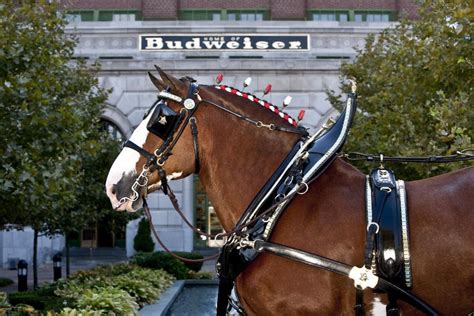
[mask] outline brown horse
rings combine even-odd
[[[465,315],[474,311],[474,168],[470,167],[443,175],[406,184],[411,238],[410,243],[414,293],[443,314],[450,315]],[[198,130],[200,168],[199,177],[207,192],[226,231],[232,230],[249,203],[285,157],[300,136],[294,134],[257,127],[206,103],[202,102],[195,114]],[[365,233],[365,175],[341,159],[336,159],[319,178],[310,185],[308,193],[293,200],[281,217],[272,235],[272,241],[357,266],[363,265]],[[355,286],[349,278],[263,252],[237,279],[236,286],[244,309],[248,315],[329,315],[352,314],[355,300]],[[106,184],[107,193],[116,210],[136,211],[140,206],[145,192],[158,189],[161,183],[157,172],[148,175],[148,183],[135,189],[139,195],[135,201],[131,188],[147,159],[130,148],[124,148],[112,166]],[[278,116],[248,100],[210,86],[199,86],[199,95],[204,100],[208,100],[255,120],[282,127],[291,126]],[[182,178],[192,174],[196,168],[191,131],[188,125],[163,168],[171,178]],[[130,139],[152,153],[164,141],[148,132],[145,126],[149,118],[145,118]],[[151,78],[160,91],[169,87],[172,93],[185,98],[190,83],[186,80],[179,80],[160,71],[162,79]],[[378,305],[386,302],[386,296],[365,290],[366,313],[375,312]],[[420,314],[417,310],[406,304],[400,303],[401,314]],[[168,106],[178,113],[183,105],[169,101]]]

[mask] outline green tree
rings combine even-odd
[[[135,219],[139,217],[140,213],[117,212],[112,209],[108,198],[104,191],[104,184],[110,167],[121,149],[119,141],[114,139],[104,130],[98,137],[99,139],[97,146],[95,155],[83,153],[81,161],[81,168],[83,175],[80,179],[80,185],[76,188],[75,200],[61,209],[56,210],[51,218],[46,221],[48,234],[63,233],[66,238],[66,273],[69,277],[70,266],[69,251],[70,236],[74,233],[80,233],[82,229],[93,226],[105,218],[108,231],[114,233],[122,229],[131,219]]]
[[[148,220],[146,218],[142,218],[139,224],[138,228],[137,233],[134,239],[134,249],[139,252],[152,252],[154,249],[154,243],[152,239],[150,234],[151,234],[150,224]]]
[[[54,4],[29,2],[16,6],[10,0],[0,5],[0,117],[0,158],[0,225],[15,224],[19,227],[28,225],[34,229],[34,279],[36,285],[36,258],[37,238],[40,233],[50,233],[58,229],[53,222],[56,214],[74,204],[85,175],[83,168],[85,156],[95,154],[98,147],[98,126],[102,108],[107,96],[105,91],[99,87],[94,75],[97,66],[87,67],[84,62],[78,61],[72,62],[76,41],[64,33],[65,21]]]
[[[404,20],[394,28],[387,29],[378,35],[368,37],[364,48],[358,51],[358,56],[353,64],[342,65],[342,78],[354,78],[358,84],[359,104],[360,111],[356,117],[345,150],[390,155],[417,156],[453,154],[458,150],[470,147],[474,133],[473,82],[474,78],[473,11],[468,2],[457,0],[447,1],[423,1],[420,8],[420,19],[412,21]],[[389,165],[396,170],[399,177],[407,179],[416,179],[435,175],[461,167],[460,163],[454,164],[423,164]],[[328,91],[330,101],[337,107],[342,106],[339,102],[340,96],[332,91]],[[349,85],[343,84],[341,79],[341,91],[349,92]]]

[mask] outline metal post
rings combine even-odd
[[[62,257],[60,253],[58,253],[53,256],[53,263],[54,281],[55,281],[61,278],[62,276],[62,264],[61,266]]]
[[[27,281],[28,269],[28,263],[24,260],[20,260],[17,265],[18,285],[18,291],[20,292],[29,290],[28,289]]]

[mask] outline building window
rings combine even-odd
[[[81,22],[94,21],[94,11],[67,11],[65,15],[66,20],[70,23],[76,23]]]
[[[182,20],[186,20],[203,21],[207,20],[210,21],[220,21],[222,15],[221,11],[217,10],[181,10],[179,14],[179,18]]]
[[[383,14],[383,13],[381,14],[367,14],[366,18],[367,22],[388,22],[389,20],[389,15],[387,14]]]
[[[357,22],[386,22],[393,21],[395,20],[395,16],[394,12],[386,11],[356,11],[354,15],[354,21]]]
[[[108,133],[112,138],[121,142],[125,140],[125,136],[118,127],[117,125],[112,122],[103,119],[102,121],[101,119],[101,129],[108,132]]]
[[[241,10],[207,10],[181,10],[178,17],[182,20],[192,20],[197,21],[201,20],[214,21],[262,21],[268,19],[268,14],[266,11],[262,10],[245,9]]]
[[[98,12],[98,21],[133,21],[140,20],[141,18],[140,13],[136,11],[110,10],[112,11],[106,10],[102,10]]]
[[[135,14],[113,14],[112,19],[112,21],[135,21]]]
[[[232,21],[260,21],[267,20],[268,18],[268,13],[263,10],[228,10],[226,16],[227,14],[227,20]]]
[[[310,11],[309,18],[310,19],[316,21],[336,21],[347,22],[349,19],[349,13],[346,11],[328,11],[322,10],[324,11]]]
[[[66,19],[68,23],[77,23],[82,21],[81,16],[80,14],[66,14]]]
[[[308,20],[321,21],[328,21],[351,22],[385,22],[394,21],[396,17],[396,11],[368,11],[340,10],[309,10],[307,16]]]

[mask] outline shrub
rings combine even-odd
[[[141,306],[147,303],[151,303],[155,301],[159,297],[160,291],[156,288],[146,279],[140,279],[132,278],[127,275],[123,275],[118,277],[113,280],[112,284],[114,288],[122,289],[135,298],[138,304]]]
[[[101,310],[99,311],[87,311],[74,309],[68,308],[64,308],[59,314],[59,316],[100,316],[104,314],[106,312]]]
[[[88,311],[94,311],[103,310],[110,314],[123,315],[138,315],[138,305],[132,296],[125,291],[124,290],[112,287],[107,287],[103,288],[85,289],[77,300],[76,307],[81,310]]]
[[[178,279],[185,279],[187,275],[188,269],[183,262],[173,257],[169,254],[164,252],[155,252],[150,254],[140,253],[134,256],[131,262],[138,265],[142,267],[154,269],[162,269],[167,272],[171,274]]]
[[[173,252],[177,255],[183,257],[187,259],[192,259],[194,260],[199,259],[203,259],[204,257],[200,253],[196,252]],[[195,272],[199,272],[202,268],[203,262],[184,262],[183,260],[183,262],[187,268]]]
[[[214,275],[210,272],[199,272],[189,271],[188,274],[187,278],[189,279],[204,280],[210,280],[214,279]]]
[[[64,299],[61,298],[55,295],[46,295],[40,291],[28,291],[26,292],[18,292],[9,294],[9,301],[12,306],[27,305],[33,307],[38,310],[57,310],[62,308]]]
[[[139,306],[155,301],[164,290],[170,286],[175,279],[172,275],[162,270],[154,270],[128,264],[118,264],[116,265],[101,266],[91,270],[77,272],[68,279],[61,279],[54,283],[43,286],[32,292],[22,292],[11,294],[12,305],[21,303],[30,305],[30,309],[36,308],[39,312],[35,314],[24,314],[28,315],[37,315],[52,311],[54,315],[73,316],[118,315],[137,315]],[[24,308],[19,305],[10,308],[7,301],[2,307],[2,297],[0,294],[0,316],[3,310],[10,311],[19,311]],[[21,315],[17,313],[12,315]]]
[[[14,281],[8,278],[6,278],[0,277],[0,287],[2,287],[10,285],[14,283]]]
[[[143,268],[137,268],[130,272],[127,276],[134,279],[145,280],[151,283],[154,287],[158,289],[162,292],[170,286],[171,286],[175,279],[173,276],[163,270],[155,270]]]
[[[80,307],[80,298],[85,295],[93,298],[92,294],[86,292],[91,289],[96,290],[108,289],[113,288],[127,292],[134,300],[135,303],[140,306],[155,301],[164,290],[171,285],[174,279],[171,275],[162,270],[153,270],[127,264],[121,264],[112,266],[102,266],[92,270],[78,273],[72,276],[69,280],[65,281],[59,282],[55,293],[68,301],[70,306],[76,307]],[[87,310],[89,312],[104,309],[99,306],[95,306]],[[109,298],[114,299],[116,295]],[[75,311],[68,311],[72,313]]]
[[[9,308],[10,306],[9,302],[8,301],[8,297],[7,293],[3,292],[0,292],[0,315],[2,315],[2,309]]]
[[[154,249],[154,243],[151,237],[151,233],[149,221],[145,218],[143,218],[139,223],[139,225],[137,233],[134,239],[134,249],[139,252],[152,252]]]

